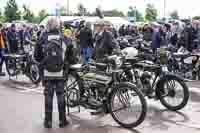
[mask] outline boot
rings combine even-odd
[[[0,72],[0,76],[5,76],[6,75],[5,72]]]
[[[49,113],[47,113],[46,111],[45,115],[44,126],[46,128],[52,128],[52,113],[47,112]]]
[[[6,75],[5,72],[2,72],[2,65],[0,68],[0,76],[5,76]]]
[[[45,120],[44,123],[44,127],[47,128],[52,128],[52,121]]]
[[[62,128],[67,127],[65,126],[69,125],[69,123],[66,119],[65,112],[59,112],[59,118],[60,124],[59,122],[59,127]]]

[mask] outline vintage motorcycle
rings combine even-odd
[[[35,61],[33,57],[33,53],[30,47],[28,46],[24,48],[24,50],[17,51],[19,52],[15,54],[7,54],[3,55],[6,57],[6,68],[7,72],[10,77],[16,76],[22,73],[23,74],[25,74],[34,84],[38,84],[41,80],[41,78],[39,70],[39,64]]]
[[[110,113],[115,121],[122,126],[126,128],[132,128],[137,126],[143,122],[145,118],[147,110],[147,104],[145,99],[142,93],[138,90],[134,84],[126,82],[120,82],[119,76],[121,72],[120,67],[122,63],[122,58],[114,55],[115,56],[110,56],[104,61],[102,61],[107,63],[90,63],[90,65],[84,67],[80,65],[73,65],[70,67],[70,71],[66,86],[66,102],[69,108],[70,107],[82,106],[88,109],[97,110],[103,108],[106,113]],[[75,79],[71,81],[70,79]]]
[[[166,108],[170,110],[175,111],[179,110],[185,107],[189,99],[189,90],[183,78],[178,76],[173,73],[169,72],[166,65],[167,61],[167,56],[160,55],[160,57],[155,57],[159,55],[155,55],[143,53],[138,53],[137,49],[130,48],[130,49],[122,51],[127,55],[127,62],[123,65],[123,69],[124,71],[121,75],[122,82],[123,81],[127,81],[132,82],[137,85],[137,89],[138,88],[142,91],[144,95],[150,97],[148,98],[153,98],[156,100],[160,100],[160,101]],[[163,56],[165,59],[160,60]],[[159,61],[156,59],[160,59]]]
[[[188,80],[200,80],[200,54],[198,53],[175,53],[171,54],[171,56],[169,60],[168,67],[169,71],[182,76],[183,77]]]

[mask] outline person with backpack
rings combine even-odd
[[[53,104],[53,100],[54,92],[56,92],[57,98],[59,117],[59,127],[62,128],[68,125],[69,123],[66,119],[65,97],[64,94],[64,87],[67,76],[69,64],[76,63],[76,60],[73,53],[73,48],[71,45],[69,46],[63,44],[63,39],[61,33],[61,25],[60,21],[56,18],[52,18],[48,21],[47,26],[48,36],[47,43],[45,47],[36,47],[39,48],[43,48],[43,54],[42,52],[43,57],[41,60],[40,64],[40,68],[42,76],[42,82],[45,89],[44,88],[45,104],[45,110],[44,127],[47,128],[52,128],[52,120]],[[36,51],[40,49],[35,49]]]

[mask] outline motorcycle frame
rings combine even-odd
[[[117,85],[118,85],[120,81],[119,78],[120,80],[119,75],[120,75],[118,70],[116,70],[111,72],[112,75],[109,76],[112,76],[112,80],[109,82],[105,88],[102,88],[105,90],[104,95],[105,97],[109,98],[110,97],[110,93],[108,93],[113,91],[108,88],[113,88],[117,89]],[[78,79],[77,79],[68,85],[66,85],[67,87],[65,89],[65,95],[69,93],[66,92],[71,88],[74,88],[78,83],[79,81],[83,83],[85,82],[83,77],[85,77],[83,76],[90,72],[90,70],[84,73],[80,76],[78,73]],[[107,66],[108,70],[111,70],[112,68],[112,66],[109,62]],[[70,114],[70,110],[69,108],[71,107],[67,107],[68,115]],[[76,106],[78,106],[78,112],[80,112],[80,104]],[[83,87],[82,90],[78,90],[81,91],[85,91],[85,90]],[[67,97],[67,103],[69,102]],[[109,99],[106,99],[106,104],[107,102],[107,100]],[[75,72],[79,72],[77,71],[72,71]],[[66,80],[68,81],[68,77]]]

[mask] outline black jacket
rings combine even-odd
[[[18,44],[17,37],[17,33],[14,31],[9,30],[7,36],[9,46],[11,54],[12,53],[16,53],[18,49]]]
[[[186,50],[192,51],[193,47],[193,43],[194,39],[197,39],[197,31],[190,26],[191,27],[186,27],[183,32],[183,40],[182,38],[185,49],[186,48],[188,49]]]
[[[80,30],[80,44],[81,48],[89,48],[87,47],[93,48],[94,46],[93,45],[93,41],[92,30],[86,27]]]
[[[107,31],[105,31],[101,34],[98,34],[96,37],[96,45],[95,49],[96,53],[96,59],[104,58],[105,56],[110,55],[111,55],[114,49],[117,48],[117,43],[115,41],[113,36],[111,32]]]
[[[74,52],[74,48],[73,45],[65,45],[63,41],[62,41],[63,43],[61,44],[66,46],[64,61],[65,65],[64,63],[64,67],[63,69],[67,72],[68,72],[69,66],[69,65],[77,63],[78,59],[76,57]],[[38,60],[40,64],[40,71],[44,70],[43,69],[43,62],[45,58],[45,52],[44,47],[41,46],[44,44],[39,44],[43,41],[39,41],[35,48],[35,52],[36,51],[40,52],[37,57],[38,58],[40,59]],[[55,36],[59,37],[59,35],[55,33],[48,33],[48,39],[51,36]],[[47,44],[48,46],[48,43]]]

